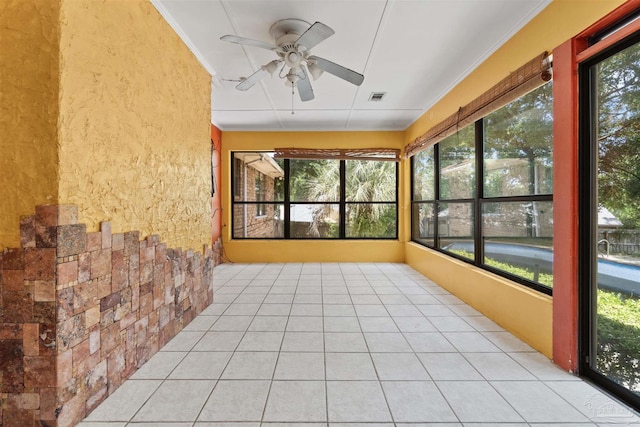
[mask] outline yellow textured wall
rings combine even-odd
[[[222,168],[223,210],[223,242],[226,256],[233,262],[404,262],[404,236],[399,235],[400,239],[395,241],[381,240],[376,241],[366,240],[319,240],[315,241],[303,240],[232,240],[231,235],[231,186],[229,172],[232,151],[272,150],[279,147],[320,148],[401,148],[404,140],[404,132],[223,132]],[[402,222],[408,218],[399,208],[399,230],[405,229]]]
[[[56,203],[57,197],[57,128],[59,13],[59,0],[0,0],[0,247],[19,247],[19,216],[33,214],[36,204]]]
[[[60,202],[78,204],[81,223],[96,231],[101,221],[111,221],[114,232],[140,230],[141,235],[157,234],[170,246],[201,250],[202,244],[211,242],[210,109],[210,76],[148,0],[62,0],[60,54],[61,67],[60,90]]]

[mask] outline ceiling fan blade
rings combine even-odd
[[[258,47],[263,48],[269,50],[277,50],[280,48],[273,44],[261,41],[233,35],[225,35],[220,38],[220,40],[224,41],[238,44]]]
[[[310,56],[308,60],[315,62],[319,68],[344,80],[357,86],[361,85],[364,79],[364,76],[354,71],[342,66],[320,57],[314,56]]]
[[[265,77],[271,74],[262,66],[260,69],[245,79],[240,82],[236,87],[237,90],[245,91],[249,89],[255,85],[258,81]]]
[[[295,44],[301,45],[305,47],[307,51],[334,34],[335,34],[335,31],[326,25],[320,22],[316,22],[308,28],[296,41]]]
[[[296,82],[296,86],[298,90],[301,101],[309,101],[314,99],[314,95],[309,76],[303,66],[301,66],[297,74],[299,78]]]

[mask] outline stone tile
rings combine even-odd
[[[377,375],[369,353],[325,353],[326,375],[327,380],[377,380]]]
[[[285,330],[287,324],[288,316],[255,316],[248,330],[258,332],[281,332]]]
[[[24,280],[32,280],[55,281],[55,276],[56,268],[55,264],[56,260],[56,248],[24,248],[24,263],[25,261],[24,276]]]
[[[411,348],[401,333],[391,333],[365,332],[364,335],[370,352],[412,352]]]
[[[159,380],[129,380],[122,385],[99,406],[85,418],[85,422],[106,421],[129,421],[153,393],[160,385],[163,382]]]
[[[218,318],[218,316],[207,316],[201,314],[194,319],[187,325],[183,329],[183,331],[208,331]]]
[[[387,406],[379,381],[327,381],[327,390],[328,422],[391,422],[392,418]]]
[[[111,246],[113,251],[117,251],[122,250],[124,253],[124,234],[122,233],[115,233],[117,234],[112,234],[112,241]]]
[[[294,298],[293,302],[297,305],[300,304],[321,304],[322,302],[322,298],[323,298],[321,294],[303,294],[297,293]]]
[[[30,248],[36,247],[35,222],[35,216],[20,216],[20,247],[23,248],[32,247]]]
[[[383,381],[381,384],[395,422],[454,422],[458,420],[433,382],[429,381]]]
[[[346,294],[324,294],[322,300],[323,304],[328,305],[338,304],[341,305],[352,305],[352,301],[350,295]]]
[[[55,356],[24,356],[24,387],[56,387]]]
[[[528,422],[581,422],[588,421],[585,415],[581,413],[561,397],[554,393],[544,384],[539,382],[521,381],[494,381],[490,383],[516,411]]]
[[[327,420],[326,409],[325,382],[321,381],[274,381],[272,385],[266,406],[263,420],[269,422],[321,422]]]
[[[317,316],[290,316],[286,328],[287,331],[298,332],[321,332],[324,330],[323,323],[323,317]]]
[[[423,315],[429,317],[443,316],[447,316],[451,317],[457,315],[451,310],[443,305],[430,304],[422,305],[415,305]]]
[[[261,421],[271,381],[221,380],[216,385],[213,391],[204,406],[198,418],[198,421],[219,421],[232,422]]]
[[[184,358],[187,354],[187,352],[158,352],[139,368],[130,378],[137,380],[150,379],[166,379],[169,375]]]
[[[156,421],[160,422],[173,421],[195,421],[207,398],[214,387],[216,381],[200,380],[166,380],[154,393],[136,414],[132,421]],[[180,395],[180,399],[175,398]]]
[[[489,383],[482,381],[438,381],[437,386],[449,404],[460,421],[467,422],[501,423],[508,422],[524,422],[522,418],[503,398]]]
[[[3,360],[1,371],[3,383],[0,384],[2,393],[20,393],[24,391],[24,376],[23,341],[20,335],[20,339],[10,340],[9,339],[0,341],[0,360]]]
[[[529,352],[534,351],[534,349],[510,333],[505,331],[486,331],[481,333],[504,352]]]
[[[381,381],[388,380],[430,380],[429,376],[417,357],[412,353],[375,353],[371,354],[378,376]]]
[[[616,424],[635,425],[640,424],[640,417],[638,413],[633,413],[625,406],[610,397],[598,389],[594,386],[583,381],[546,381],[544,384],[571,405],[592,421],[600,425],[609,423]],[[519,389],[516,396],[522,398]],[[513,389],[521,385],[513,384]]]
[[[398,328],[391,317],[360,317],[359,322],[363,332],[399,332]]]
[[[189,352],[173,370],[169,376],[170,379],[219,379],[223,371],[227,365],[232,354],[231,352]]]
[[[133,232],[128,232],[124,233],[124,252],[125,256],[135,255],[139,254],[139,232],[135,231],[131,231]]]
[[[414,305],[410,304],[403,304],[399,305],[392,304],[386,305],[386,309],[392,317],[412,317],[421,316],[422,314]]]
[[[100,250],[102,246],[102,237],[100,232],[88,232],[87,235],[87,244],[86,249],[88,252],[92,252]]]
[[[39,356],[39,324],[35,323],[27,323],[23,325],[23,354],[26,356]]]
[[[35,217],[36,223],[41,225],[48,226],[54,226],[54,227],[58,225],[58,205],[51,204],[53,205],[37,205],[35,208]]]
[[[282,344],[282,352],[320,352],[324,350],[323,336],[323,332],[285,332]]]
[[[350,288],[351,296],[352,301],[354,305],[365,305],[370,304],[377,305],[381,305],[382,303],[381,299],[377,295],[373,294],[365,294],[354,293],[353,290],[355,288]],[[373,289],[372,292],[373,293]]]
[[[57,244],[57,226],[48,226],[40,224],[36,221],[34,225],[35,235],[35,243],[37,248],[56,248]]]
[[[355,310],[353,309],[353,305],[349,304],[325,304],[323,308],[323,313],[325,317],[342,316],[340,317],[349,316],[355,316],[356,314]]]
[[[325,340],[325,352],[367,352],[368,350],[364,337],[362,333],[335,333],[325,332],[324,336]]]
[[[19,292],[8,292],[2,293],[3,310],[0,313],[0,322],[5,323],[25,323],[33,321],[33,307],[34,303],[31,295],[24,291]]]
[[[79,268],[77,259],[69,262],[59,263],[57,266],[57,281],[58,285],[66,285],[77,281],[78,279]]]
[[[221,378],[224,379],[240,379],[257,380],[266,379],[270,380],[272,378],[278,356],[278,352],[246,352],[237,351],[233,355],[225,368]]]
[[[58,219],[57,224],[60,226],[77,224],[78,220],[78,207],[75,205],[69,205],[61,204],[57,206],[58,210]]]
[[[2,270],[24,270],[25,264],[25,253],[22,249],[10,248],[6,248],[2,254]]]
[[[111,260],[111,249],[105,249],[91,252],[91,279],[93,279],[110,274],[112,269]]]
[[[309,353],[284,352],[280,353],[273,378],[277,380],[324,380],[325,376],[325,372],[324,353]]]
[[[283,337],[283,332],[246,332],[237,348],[238,351],[279,351]]]
[[[405,333],[404,336],[412,348],[416,352],[455,352],[455,348],[451,344],[440,332],[426,332],[424,333]]]
[[[437,331],[436,327],[423,316],[417,317],[397,317],[393,319],[395,323],[398,327],[401,332],[435,332]]]
[[[188,351],[192,350],[198,341],[205,336],[205,333],[201,331],[183,331],[177,335],[162,348],[162,351]]]
[[[225,315],[221,315],[216,321],[210,328],[211,331],[246,331],[250,324],[253,320],[253,316],[243,316]]]
[[[262,316],[288,316],[290,312],[292,304],[285,304],[272,303],[268,304],[262,304],[256,314]]]
[[[207,332],[193,348],[193,351],[234,351],[238,345],[243,336],[243,332]],[[161,351],[167,351],[165,346]],[[178,336],[179,336],[186,332],[181,332]]]
[[[227,315],[237,315],[252,316],[256,314],[260,307],[260,304],[246,304],[232,303],[227,309],[224,314]]]
[[[2,291],[6,293],[7,292],[22,292],[25,290],[24,275],[24,270],[4,270],[1,275],[2,279]]]
[[[292,316],[323,316],[323,308],[322,304],[299,304],[293,303],[290,314]]]
[[[357,317],[324,317],[324,332],[362,332]]]
[[[535,377],[507,355],[504,353],[464,353],[463,355],[486,380],[535,380]]]
[[[441,317],[426,317],[435,327],[438,331],[443,332],[470,332],[476,330],[462,319],[458,317],[439,316]]]
[[[443,334],[449,342],[455,346],[458,351],[463,353],[470,352],[498,352],[501,350],[493,344],[479,332],[445,332]]]
[[[540,380],[576,381],[580,381],[579,377],[573,375],[563,370],[557,366],[549,359],[545,356],[536,352],[517,352],[513,353],[509,353],[509,356],[516,361]]]
[[[431,377],[435,380],[481,380],[482,376],[473,367],[460,353],[419,353],[417,355]]]
[[[385,317],[390,315],[384,305],[354,305],[354,307],[358,317]]]

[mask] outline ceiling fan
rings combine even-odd
[[[309,77],[310,74],[315,81],[325,71],[359,87],[365,79],[363,75],[323,58],[310,54],[310,50],[315,46],[335,33],[333,29],[320,22],[316,22],[312,25],[305,21],[297,19],[285,19],[277,22],[271,26],[270,33],[274,40],[275,44],[233,35],[227,35],[220,37],[223,41],[266,49],[273,51],[277,54],[278,58],[264,65],[256,72],[244,79],[235,87],[239,90],[245,91],[251,88],[259,81],[269,75],[273,76],[280,65],[279,77],[285,80],[286,85],[297,88],[301,101],[309,101],[315,98]]]

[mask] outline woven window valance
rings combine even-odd
[[[294,148],[276,148],[274,157],[285,159],[323,159],[346,160],[365,160],[388,161],[393,161],[398,162],[400,159],[400,150],[396,149],[381,148],[359,149],[316,149]]]
[[[426,149],[468,125],[482,118],[551,80],[552,76],[551,69],[552,64],[549,56],[546,51],[516,70],[470,103],[462,107],[455,113],[433,127],[405,147],[404,152],[404,157],[410,157]]]

